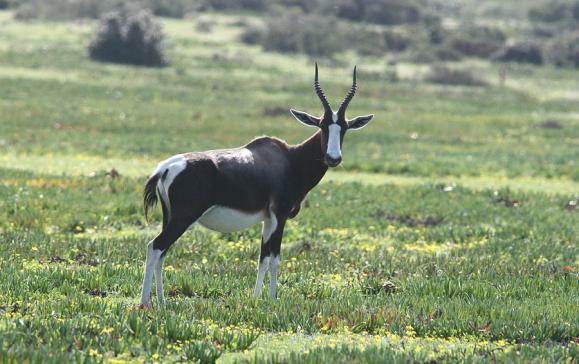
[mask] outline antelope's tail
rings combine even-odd
[[[157,188],[157,184],[160,177],[160,173],[156,173],[151,175],[147,181],[144,189],[143,194],[144,210],[145,218],[148,222],[148,213],[149,209],[155,206],[157,202],[158,197],[156,192]]]

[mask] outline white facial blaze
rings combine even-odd
[[[328,127],[329,131],[327,150],[327,154],[332,158],[337,159],[341,158],[340,136],[341,128],[338,124],[332,124]]]

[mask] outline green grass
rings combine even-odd
[[[294,107],[314,113],[321,108],[311,89],[312,61],[301,56],[269,54],[237,42],[236,15],[209,15],[217,24],[213,33],[195,33],[192,20],[165,21],[172,67],[164,69],[144,69],[89,62],[85,48],[95,23],[16,23],[7,12],[0,12],[0,250],[0,362],[152,362],[156,361],[291,362],[576,362],[578,354],[579,320],[579,217],[569,202],[578,199],[579,108],[576,71],[515,66],[505,88],[449,88],[424,84],[412,79],[424,71],[420,65],[399,65],[403,80],[392,85],[382,80],[385,60],[344,55],[337,61],[322,60],[321,81],[333,101],[347,91],[351,64],[360,65],[360,92],[351,105],[350,115],[376,113],[376,120],[362,131],[349,134],[344,145],[344,167],[329,174],[309,196],[299,216],[288,223],[283,246],[278,300],[251,297],[259,248],[259,227],[235,234],[219,234],[194,226],[173,248],[166,261],[166,308],[137,311],[146,242],[160,230],[158,210],[148,225],[142,215],[141,192],[145,178],[160,159],[179,152],[241,145],[259,134],[272,134],[297,143],[313,131],[296,123],[285,110]],[[493,85],[498,66],[468,60],[459,66],[472,68]],[[558,119],[564,128],[551,131],[534,126],[545,119]],[[117,180],[105,174],[113,167],[121,174]],[[266,113],[266,108],[280,108],[280,113]]]

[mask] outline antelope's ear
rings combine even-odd
[[[348,122],[348,129],[360,129],[367,125],[372,119],[374,115],[373,114],[369,115],[356,117]]]
[[[295,118],[302,123],[308,126],[310,126],[319,127],[320,121],[320,119],[309,114],[304,112],[299,111],[292,109],[290,109],[290,111]]]

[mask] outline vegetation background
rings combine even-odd
[[[323,362],[576,362],[579,354],[579,206],[579,2],[570,0],[481,1],[395,0],[176,0],[108,1],[86,0],[0,0],[0,281],[0,362]],[[143,182],[159,160],[180,152],[239,146],[259,135],[274,135],[296,144],[313,133],[290,118],[290,106],[315,114],[322,110],[312,88],[314,60],[320,63],[321,84],[335,105],[349,88],[353,64],[359,68],[359,91],[347,112],[351,115],[375,113],[375,119],[364,131],[348,133],[344,145],[344,162],[309,195],[299,216],[289,223],[282,249],[279,300],[251,297],[259,246],[259,226],[236,234],[219,234],[194,226],[169,253],[166,270],[167,307],[136,311],[147,241],[159,231],[159,211],[148,225],[143,218],[141,200]]]

